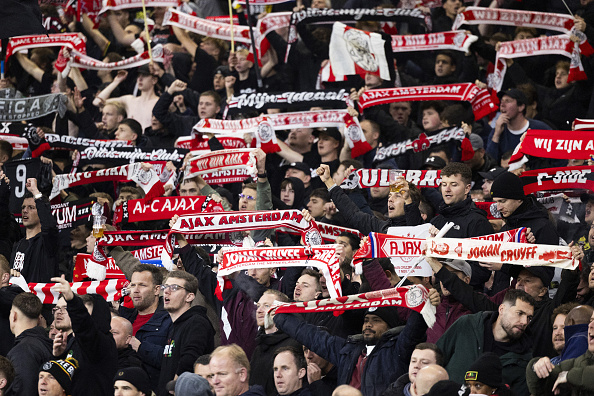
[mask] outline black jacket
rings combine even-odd
[[[157,120],[159,120],[167,129],[171,133],[177,137],[182,136],[190,136],[193,127],[201,118],[197,116],[184,116],[169,112],[169,107],[173,100],[173,96],[166,92],[163,92],[159,98],[153,109],[153,114]]]
[[[27,282],[34,283],[48,283],[52,277],[59,276],[58,260],[59,252],[59,240],[56,220],[51,213],[50,203],[42,198],[35,200],[37,211],[41,224],[41,232],[29,239],[24,238],[14,244],[11,259],[11,268],[20,272]]]
[[[408,373],[406,373],[401,376],[394,382],[390,385],[382,395],[383,396],[404,396],[404,390],[407,385],[411,383]]]
[[[338,370],[336,366],[333,366],[331,370],[322,378],[309,384],[309,388],[312,394],[316,396],[331,396],[334,390],[337,386],[337,378]]]
[[[143,368],[143,364],[138,355],[129,344],[126,348],[118,350],[118,358],[117,369],[119,370],[123,368],[136,367]]]
[[[43,363],[52,359],[52,341],[42,327],[38,326],[24,331],[15,339],[15,344],[8,354],[7,357],[11,362],[14,367],[16,375],[6,395],[24,396],[36,396],[38,393],[37,385],[38,381],[39,368]]]
[[[7,355],[14,344],[14,336],[10,329],[9,318],[9,313],[11,309],[14,298],[19,294],[24,292],[23,289],[15,285],[11,285],[0,288],[0,355],[7,356]]]
[[[159,380],[159,391],[158,395],[165,396],[170,395],[166,389],[167,382],[173,379],[175,375],[179,375],[186,371],[193,372],[193,364],[199,356],[212,352],[214,348],[214,336],[215,332],[211,324],[206,315],[206,308],[199,306],[193,306],[187,311],[174,321],[169,331],[168,340],[163,355]]]
[[[267,334],[261,331],[256,338],[256,346],[249,365],[255,369],[251,371],[249,381],[250,385],[260,385],[264,387],[267,395],[271,396],[276,394],[276,390],[273,373],[273,366],[275,351],[281,347],[289,346],[301,348],[301,344],[289,337],[286,333],[279,331],[269,334]]]
[[[469,196],[465,200],[451,205],[442,204],[439,208],[439,215],[435,217],[431,220],[431,224],[440,229],[448,222],[453,222],[454,226],[449,230],[445,237],[452,238],[467,238],[485,235],[493,233],[493,228],[489,222],[485,212],[477,207]],[[489,279],[491,272],[474,262],[470,262],[472,269],[471,285],[476,289],[482,290],[485,282]]]
[[[351,228],[358,229],[362,234],[367,235],[371,232],[387,233],[388,228],[396,226],[413,226],[422,224],[423,220],[418,208],[418,204],[405,205],[405,215],[395,218],[390,218],[385,221],[367,213],[361,211],[357,206],[338,185],[329,190],[330,196],[336,207],[340,212],[350,214],[345,216],[346,226]]]
[[[65,353],[57,358],[73,357],[79,362],[79,367],[73,377],[72,395],[99,396],[113,395],[113,381],[117,368],[117,351],[113,337],[110,332],[110,315],[108,303],[99,295],[93,293],[94,305],[91,316],[80,297],[75,295],[72,300],[67,302],[67,308],[71,321],[74,334],[69,336]]]

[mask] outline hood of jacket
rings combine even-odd
[[[110,309],[108,304],[104,298],[100,295],[96,294],[89,294],[93,299],[93,310],[91,316],[97,326],[98,330],[104,333],[109,333],[111,329],[110,323],[111,319]]]
[[[24,330],[19,336],[15,338],[14,345],[16,345],[25,339],[29,339],[33,338],[39,341],[47,346],[49,351],[51,352],[53,347],[53,341],[49,337],[47,333],[44,328],[40,326],[37,326],[30,329]]]
[[[267,352],[271,349],[275,348],[282,342],[290,338],[287,334],[281,331],[276,331],[276,332],[269,334],[263,332],[256,337],[256,342],[261,348],[263,352]]]
[[[521,205],[509,216],[505,220],[507,225],[512,228],[516,228],[521,226],[526,223],[537,219],[549,220],[548,212],[544,206],[537,201],[532,197],[527,197]]]
[[[439,208],[439,213],[446,217],[463,216],[469,214],[470,212],[474,212],[483,216],[486,218],[486,212],[478,208],[469,196],[466,199],[460,202],[450,205],[442,203]]]

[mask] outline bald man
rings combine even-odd
[[[361,392],[357,389],[349,385],[341,385],[336,388],[332,394],[332,396],[363,396]]]
[[[417,374],[416,378],[413,383],[411,387],[411,394],[414,396],[421,396],[427,394],[432,387],[434,385],[438,382],[444,380],[449,380],[449,376],[446,370],[442,367],[436,364],[432,364],[422,368]]]
[[[130,344],[133,333],[133,327],[130,321],[122,317],[116,316],[111,318],[111,332],[116,344],[117,352],[118,350],[118,363],[117,368],[119,369],[131,367],[142,367],[142,363],[136,352],[132,348]]]

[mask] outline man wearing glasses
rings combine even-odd
[[[241,194],[239,194],[239,201],[238,206],[240,211],[256,211],[257,187],[255,183],[249,183],[244,186]]]
[[[167,396],[166,384],[184,372],[193,372],[193,364],[199,356],[212,352],[214,348],[214,330],[206,315],[206,308],[199,306],[191,306],[199,286],[196,277],[184,271],[171,271],[162,287],[164,308],[169,314],[173,323],[169,330],[168,339],[163,352],[159,382],[159,396]]]

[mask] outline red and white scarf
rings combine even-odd
[[[362,233],[357,230],[345,227],[343,227],[327,223],[319,222],[318,221],[317,226],[320,232],[324,244],[325,243],[334,243],[337,237],[342,233],[347,232],[354,235],[360,239],[364,237]]]
[[[174,234],[178,233],[185,234],[222,233],[249,230],[274,229],[284,227],[300,232],[305,243],[310,246],[322,244],[322,239],[315,221],[307,222],[299,210],[278,210],[274,211],[245,211],[188,215],[180,216],[169,232],[165,244],[167,253],[170,259],[173,252]],[[164,265],[167,258],[163,258]]]
[[[224,277],[238,271],[256,268],[299,267],[311,266],[321,270],[326,280],[326,284],[331,297],[340,297],[342,293],[340,279],[340,265],[335,245],[323,245],[319,246],[297,246],[250,248],[231,248],[224,251],[222,261],[219,265],[217,274],[219,291],[215,294],[221,295],[224,288]]]
[[[522,159],[523,155],[527,155],[544,158],[565,159],[589,159],[594,151],[594,132],[586,131],[582,131],[578,133],[568,133],[568,131],[540,130],[529,129],[523,140],[515,149],[510,159],[510,163],[514,163]]]
[[[422,238],[412,238],[392,235],[372,232],[369,237],[363,245],[356,253],[353,258],[354,267],[360,266],[363,260],[373,258],[402,257],[418,257],[422,255],[422,244],[427,240]],[[474,240],[526,243],[526,227],[515,229],[493,234],[470,238],[467,238]]]
[[[594,131],[594,120],[590,119],[582,119],[576,118],[574,121],[574,130],[577,131],[585,130]]]
[[[229,150],[220,150],[200,155],[191,159],[189,163],[190,168],[186,178],[190,178],[197,175],[210,174],[221,171],[229,171],[239,169],[245,170],[250,175],[255,176],[257,172],[256,165],[256,159],[254,155],[255,149],[231,149]],[[246,180],[244,178],[238,181]]]
[[[178,215],[204,212],[208,213],[222,211],[224,210],[221,204],[214,201],[212,198],[204,196],[175,196],[171,197],[158,197],[148,201],[145,199],[138,199],[125,201],[122,205],[117,208],[115,214],[115,222],[118,223],[122,222],[129,223],[140,221],[145,221],[171,219],[174,215]]]
[[[153,7],[177,7],[182,2],[178,0],[113,0],[104,0],[104,5],[99,14],[101,14],[111,10],[121,10],[134,8]]]
[[[153,247],[157,245],[164,247],[164,243],[170,230],[165,230],[120,231],[105,231],[103,237],[97,241],[97,245],[101,247],[108,246],[134,246]],[[212,232],[205,234],[183,234],[189,244],[194,245],[210,245],[215,244],[219,245],[238,246],[242,245],[243,239],[239,240],[231,237],[229,232]]]
[[[169,9],[166,13],[162,25],[165,26],[175,26],[204,36],[221,39],[227,41],[231,41],[231,28],[229,23],[223,23],[194,16],[189,15],[174,9]],[[234,26],[233,27],[233,41],[248,45],[251,45],[251,41],[248,26]]]
[[[246,133],[250,133],[254,135],[258,146],[267,153],[271,154],[280,151],[277,141],[275,132],[266,116],[236,120],[202,119],[193,127],[192,133],[211,133],[216,135],[241,136]]]
[[[357,118],[350,115],[347,110],[319,110],[315,111],[271,114],[266,116],[275,130],[281,130],[301,128],[335,127],[337,128],[344,127],[343,134],[347,143],[351,149],[351,156],[355,158],[372,150],[372,148],[366,140]]]
[[[361,110],[373,106],[405,101],[425,101],[438,100],[461,101],[467,101],[471,103],[476,120],[497,111],[497,107],[492,101],[491,95],[487,89],[479,89],[474,83],[460,83],[458,84],[449,84],[396,88],[378,89],[374,89],[366,91],[359,97],[359,107]]]
[[[111,280],[78,282],[70,283],[73,292],[79,295],[90,294],[99,294],[108,302],[118,301],[122,296],[122,290],[129,285],[129,281],[125,279],[109,279]],[[31,292],[39,298],[43,304],[57,304],[60,295],[61,294],[51,289],[57,283],[29,283],[28,285]]]
[[[173,147],[192,150],[192,154],[196,155],[211,151],[207,139],[198,134],[192,134],[192,136],[187,136],[179,137],[176,141]],[[234,149],[245,148],[247,147],[244,139],[239,137],[229,137],[221,136],[216,138],[225,149]]]
[[[53,180],[53,185],[50,200],[59,195],[60,191],[67,188],[92,183],[110,181],[141,181],[141,186],[146,194],[156,182],[152,172],[142,172],[141,163],[134,163],[127,165],[94,171],[76,173],[72,174],[64,174],[56,175]],[[157,175],[163,174],[165,162],[153,162],[153,167],[152,171]]]
[[[89,265],[97,264],[96,263],[93,258],[93,255],[89,254],[80,253],[76,255],[75,265],[73,272],[73,281],[81,281],[86,278],[91,277],[87,271]],[[125,275],[117,265],[112,257],[108,257],[107,262],[105,276],[102,280],[107,279],[126,279]]]
[[[406,181],[413,183],[418,187],[425,187],[436,188],[440,186],[441,181],[440,170],[400,170],[378,169],[357,169],[343,181],[340,188],[347,189],[352,189],[357,187],[361,188],[386,187],[390,187],[390,172],[392,172],[398,177],[404,177]]]
[[[57,33],[59,34],[41,35],[31,35],[14,37],[10,38],[6,51],[6,60],[14,53],[22,50],[34,48],[56,47],[66,47],[72,50],[75,50],[86,55],[86,37],[79,33]]]
[[[413,285],[396,288],[393,288],[359,294],[319,300],[313,300],[305,302],[285,303],[273,306],[267,314],[266,318],[268,323],[270,319],[269,314],[274,309],[276,314],[285,313],[302,313],[338,311],[387,307],[405,307],[413,310],[421,314],[429,327],[433,327],[436,321],[436,308],[429,301],[429,294],[427,289],[421,285]]]
[[[59,67],[56,63],[56,69],[61,72],[64,77],[68,74],[70,67],[75,67],[93,70],[120,70],[136,68],[146,64],[150,63],[151,59],[147,50],[139,54],[116,62],[106,63],[76,51],[73,51],[66,65],[61,66]],[[160,44],[159,44],[152,47],[152,60],[158,62],[166,62],[168,60],[164,47]]]
[[[500,91],[502,86],[507,67],[506,59],[513,59],[531,56],[548,55],[562,55],[568,57],[571,61],[568,82],[588,79],[580,59],[580,46],[570,39],[569,35],[560,35],[556,36],[547,36],[530,39],[502,42],[499,50],[497,53],[494,72],[488,76],[488,85],[496,91]],[[592,54],[584,51],[584,55],[588,56]]]
[[[464,239],[442,238],[428,238],[426,256],[441,259],[458,259],[491,263],[497,263],[528,266],[543,266],[574,270],[580,265],[580,261],[574,259],[571,250],[568,246],[563,246],[505,242]]]
[[[461,26],[465,24],[470,25],[498,25],[531,27],[546,30],[552,30],[564,33],[569,33],[575,24],[572,15],[521,10],[475,7],[466,7],[465,11],[457,15],[452,27],[453,30],[457,30]]]
[[[524,191],[526,195],[538,192],[552,190],[579,189],[586,189],[594,192],[594,166],[578,166],[574,167],[566,167],[542,169],[526,171],[522,173],[521,177],[524,184]]]
[[[470,45],[478,40],[478,37],[467,33],[464,31],[451,31],[438,33],[411,35],[396,35],[392,36],[392,48],[393,52],[407,52],[420,51],[443,50],[453,50],[457,51],[468,52]]]

